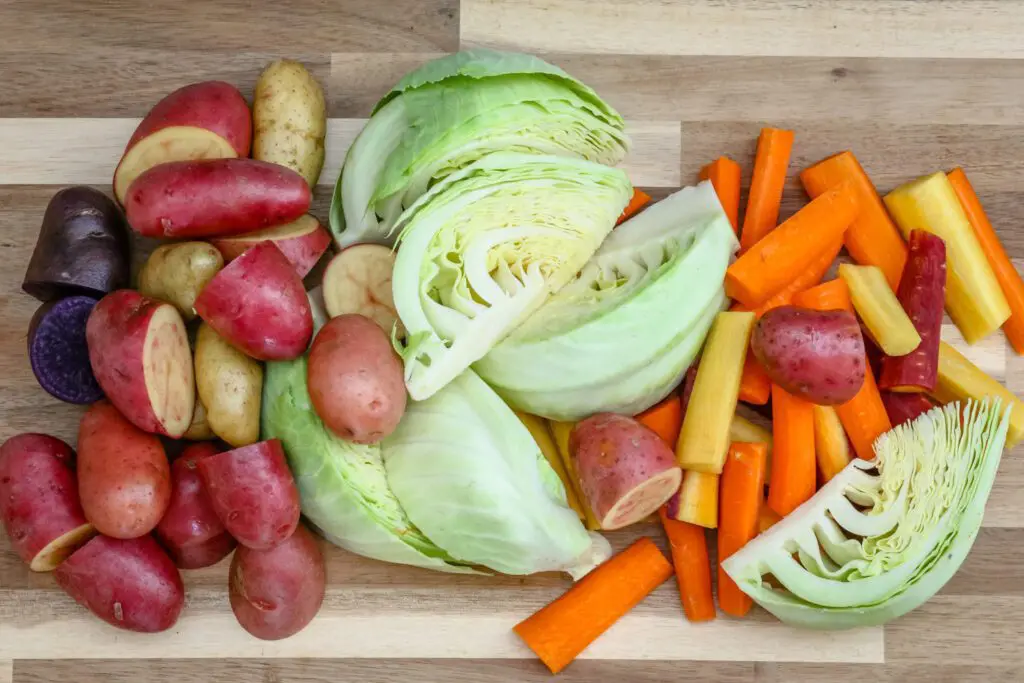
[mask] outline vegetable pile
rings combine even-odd
[[[687,620],[745,616],[755,602],[789,624],[812,628],[845,628],[886,622],[921,605],[953,576],[974,542],[1003,448],[1024,441],[1024,403],[941,338],[944,311],[971,344],[1003,327],[1014,349],[1024,353],[1024,288],[962,169],[914,180],[881,197],[852,152],[840,152],[799,174],[811,201],[781,222],[779,214],[795,133],[766,127],[759,136],[745,211],[741,211],[742,166],[723,156],[702,168],[697,183],[654,203],[615,166],[630,149],[623,119],[589,87],[537,57],[473,49],[436,60],[407,75],[381,100],[346,156],[333,196],[328,230],[308,211],[324,159],[325,99],[317,81],[297,61],[272,62],[258,80],[252,108],[231,84],[210,81],[181,88],[157,103],[132,136],[114,173],[114,201],[90,187],[61,190],[51,201],[22,287],[42,302],[27,337],[32,368],[43,390],[68,403],[91,404],[82,418],[76,449],[46,434],[17,434],[0,447],[0,515],[16,552],[35,571],[54,571],[59,586],[100,618],[120,628],[151,633],[172,627],[185,605],[181,570],[208,567],[230,556],[229,601],[240,625],[258,639],[289,638],[313,620],[325,596],[326,575],[316,531],[331,543],[371,558],[457,574],[565,572],[578,580],[566,594],[514,629],[555,674],[674,572]],[[671,561],[646,537],[613,557],[604,533],[658,518],[669,540]],[[150,253],[130,290],[129,233],[171,240]],[[716,529],[718,566],[711,565],[706,529]]]

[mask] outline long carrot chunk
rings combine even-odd
[[[647,193],[640,189],[634,188],[632,197],[618,219],[616,225],[620,224],[627,220],[637,213],[647,204],[651,201],[651,197]]]
[[[739,164],[730,158],[723,156],[702,168],[699,175],[699,181],[710,180],[722,206],[733,227],[734,233],[739,234],[738,220],[740,197],[741,175],[741,169]]]
[[[765,443],[767,447],[767,453],[765,474],[766,482],[770,476],[773,442],[771,431],[737,414],[731,422],[729,434],[731,442],[754,443]]]
[[[784,517],[814,495],[816,488],[813,404],[792,395],[773,383],[772,392],[773,441],[772,468],[768,499],[769,506],[779,515]]]
[[[882,271],[877,266],[858,266],[850,264],[842,264],[839,268],[839,274],[849,287],[851,299],[858,315],[871,334],[874,341],[887,356],[903,356],[915,350],[921,343],[921,337],[907,313],[888,284]]]
[[[758,528],[758,533],[762,533],[783,519],[778,514],[771,509],[766,500],[763,500],[759,509]]]
[[[671,395],[652,407],[636,416],[635,419],[649,428],[660,436],[673,449],[678,439],[682,419],[681,400],[678,395]]]
[[[517,625],[513,629],[553,673],[558,673],[574,660],[580,653],[618,620],[673,574],[673,567],[650,538],[640,539],[589,573],[560,597]]]
[[[907,256],[907,249],[896,227],[871,181],[852,152],[845,151],[826,159],[804,170],[800,176],[807,193],[814,198],[847,182],[857,197],[860,211],[845,235],[845,244],[850,254],[857,263],[877,266],[882,269],[892,289],[897,290]]]
[[[766,373],[754,357],[752,353],[748,351],[741,378],[738,399],[743,402],[755,405],[766,405],[770,397],[771,383]]]
[[[819,260],[823,253],[841,240],[852,220],[856,217],[858,207],[855,196],[845,185],[825,193],[813,200],[781,225],[755,244],[727,269],[725,284],[727,295],[748,307],[755,308],[781,290]]]
[[[793,131],[770,128],[764,128],[760,132],[741,237],[741,253],[748,250],[776,227],[792,148],[795,136]]]
[[[670,547],[683,609],[687,619],[693,622],[712,620],[717,616],[713,600],[709,557],[704,527],[672,519],[663,505],[659,513]]]
[[[1007,338],[1018,354],[1024,354],[1024,282],[1006,253],[971,184],[961,168],[956,168],[947,175],[986,257],[1010,306],[1011,316],[1003,325],[1003,330]]]
[[[885,432],[890,430],[892,426],[882,401],[870,363],[866,360],[865,380],[857,394],[850,401],[835,407],[837,413],[858,457],[867,460],[874,459],[873,444],[876,438]]]
[[[788,284],[784,288],[753,310],[758,319],[770,310],[782,306],[790,304],[798,294],[819,283],[829,270],[837,257],[842,247],[842,240],[837,240],[827,249],[805,270],[799,274]]]
[[[894,428],[900,425],[913,420],[922,414],[937,406],[925,393],[898,393],[882,392],[882,400],[890,420]]]
[[[724,612],[733,616],[742,617],[751,609],[752,601],[722,569],[721,562],[736,552],[757,535],[758,531],[759,508],[763,497],[767,451],[767,445],[763,443],[732,443],[721,478],[720,505],[718,535],[718,593],[719,605]]]
[[[938,380],[933,396],[939,401],[944,403],[954,400],[964,401],[968,399],[981,400],[987,397],[998,397],[1002,402],[1002,409],[1011,408],[1010,423],[1006,440],[1007,446],[1011,447],[1024,440],[1024,402],[1002,384],[983,371],[953,347],[944,342],[940,342]]]
[[[845,282],[840,278],[836,278],[801,292],[793,297],[793,304],[801,307],[820,311],[833,310],[842,310],[853,311],[849,290]]]
[[[671,518],[706,528],[716,528],[718,523],[719,499],[719,475],[689,470],[684,472],[680,488],[666,504],[667,512]]]
[[[827,483],[849,463],[852,457],[850,451],[847,437],[837,413],[832,406],[814,405],[814,412],[815,451],[820,475],[822,483]]]

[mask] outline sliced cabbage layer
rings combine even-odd
[[[574,158],[511,153],[493,153],[441,181],[409,208],[396,223],[400,244],[392,277],[395,308],[408,334],[402,353],[407,386],[413,400],[427,399],[479,359],[577,274],[614,226],[633,189],[623,171]]]
[[[934,410],[881,436],[874,444],[876,458],[872,461],[854,460],[805,504],[722,563],[725,570],[744,592],[787,624],[818,629],[834,629],[881,624],[915,609],[937,592],[956,573],[976,538],[1004,446],[1010,414],[997,400],[952,404]]]

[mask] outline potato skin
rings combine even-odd
[[[175,624],[184,604],[184,588],[178,571],[171,560],[150,535],[127,540],[98,536],[81,548],[56,569],[55,575],[58,585],[81,605],[112,626],[130,631],[150,633],[164,631]]]
[[[276,640],[288,637],[302,630],[317,614],[324,598],[326,578],[322,554],[314,536],[301,524],[291,537],[270,551],[258,551],[241,547],[236,552],[231,563],[229,588],[230,604],[239,624],[252,635],[263,640]]]
[[[253,143],[253,158],[282,165],[297,171],[312,189],[316,184],[324,164],[327,114],[323,88],[301,63],[290,60],[276,60],[267,66],[257,81],[254,92],[253,117],[254,138]]]
[[[756,323],[752,334],[751,345],[754,355],[772,381],[790,393],[810,402],[821,405],[837,405],[852,399],[862,385],[865,377],[865,345],[858,322],[853,314],[844,310],[818,311],[792,306],[783,306],[769,311]]]
[[[197,333],[195,347],[195,373],[199,398],[206,409],[206,418],[211,430],[219,437],[231,445],[237,447],[254,443],[259,440],[260,407],[263,379],[263,369],[261,364],[239,351],[216,333],[209,325],[203,323]]]
[[[224,265],[224,260],[219,250],[206,242],[184,242],[160,246],[153,251],[140,271],[138,278],[138,291],[143,295],[168,302],[175,306],[186,320],[193,320],[197,315],[194,309],[195,300],[206,285]]]
[[[163,446],[158,438],[135,427],[107,401],[95,403],[82,417],[78,436],[78,485],[85,517],[103,534],[114,538],[127,539],[144,536],[155,528],[168,508],[171,496],[170,468]]]
[[[310,398],[314,408],[327,427],[342,438],[358,443],[375,443],[393,432],[405,411],[407,398],[401,361],[392,348],[387,336],[379,326],[367,317],[357,314],[347,314],[331,319],[317,334],[309,353],[307,379]]]

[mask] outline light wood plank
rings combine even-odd
[[[1012,666],[1003,666],[998,663],[979,662],[971,665],[948,666],[939,664],[885,665],[831,664],[782,664],[766,663],[756,665],[755,683],[835,683],[839,681],[871,681],[875,683],[1018,683],[1020,679],[1020,669]]]
[[[655,0],[527,0],[510,4],[501,0],[462,0],[460,34],[464,44],[543,51],[669,55],[705,55],[850,57],[1024,58],[1024,44],[1018,37],[1024,30],[1024,6],[1014,0],[818,0],[812,4],[787,0],[694,0],[690,2],[668,3]]]
[[[331,55],[329,75],[326,84],[329,117],[353,117],[364,118],[370,115],[373,107],[403,76],[428,61],[443,56],[443,53],[394,53],[382,54],[369,52],[335,53]]]
[[[0,683],[12,683],[13,679],[13,662],[9,660],[0,661]]]

